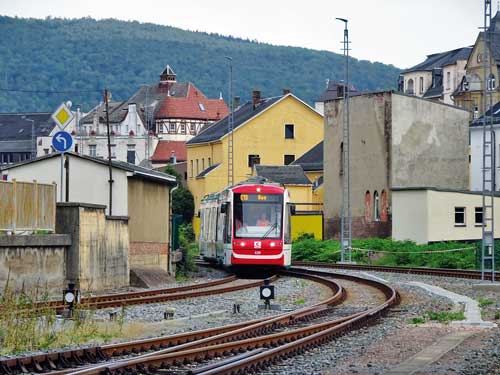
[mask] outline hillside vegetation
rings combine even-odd
[[[71,20],[49,18],[44,20],[15,18],[0,16],[0,47],[2,54],[0,61],[0,88],[34,91],[76,91],[71,94],[64,93],[0,92],[0,112],[27,111],[52,111],[63,100],[70,100],[87,110],[98,103],[103,95],[97,91],[106,88],[112,92],[114,100],[125,100],[142,84],[156,82],[162,69],[168,64],[175,69],[179,81],[192,81],[210,97],[218,97],[220,92],[226,93],[228,76],[226,56],[232,56],[234,63],[234,93],[245,99],[250,99],[252,89],[260,89],[265,97],[281,93],[282,88],[289,88],[300,97],[310,103],[323,91],[326,78],[340,80],[343,74],[342,56],[334,53],[293,47],[276,46],[221,35],[187,31],[171,27],[113,20],[98,21],[88,18]],[[353,84],[360,90],[370,90],[394,88],[399,71],[395,66],[352,59],[351,70]]]

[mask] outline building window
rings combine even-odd
[[[176,131],[176,126],[175,122],[170,122],[169,127],[169,133],[175,133]]]
[[[496,84],[495,80],[495,76],[492,74],[491,74],[488,79],[487,88],[489,91],[493,91],[495,88],[495,84]]]
[[[475,207],[475,225],[478,226],[482,226],[483,224],[483,208],[481,207]]]
[[[294,125],[292,124],[285,124],[285,139],[293,139],[294,137]]]
[[[447,90],[451,89],[450,88],[451,82],[451,73],[449,72],[447,72],[446,80],[447,84]]]
[[[380,219],[380,211],[379,196],[377,191],[375,191],[374,194],[373,207],[374,217],[374,221],[379,221]]]
[[[414,83],[413,79],[409,79],[407,82],[407,85],[406,94],[410,95],[414,95]]]
[[[193,160],[190,160],[190,177],[193,178]]]
[[[196,175],[200,174],[199,173],[199,159],[196,159]]]
[[[49,154],[49,149],[48,148],[44,148],[43,150],[45,155]]]
[[[209,168],[212,164],[211,163],[211,159],[212,158],[208,157],[208,166]]]
[[[182,134],[186,134],[186,124],[185,122],[181,122],[181,132]]]
[[[111,151],[111,158],[116,158],[116,145],[110,145]]]
[[[254,165],[256,165],[260,164],[260,157],[261,156],[253,154],[255,155],[248,155],[248,166],[251,168],[253,168]]]
[[[191,134],[195,134],[196,128],[196,127],[195,123],[190,123],[190,130]]]
[[[206,111],[203,103],[199,102],[198,104],[201,111],[205,112]]]
[[[205,169],[205,160],[206,159],[202,158],[202,171],[206,170]]]
[[[419,77],[419,84],[420,94],[423,94],[424,92],[424,79],[423,77]]]
[[[371,195],[369,191],[366,191],[365,196],[365,221],[368,222],[366,223],[371,222]]]
[[[295,159],[295,155],[284,155],[284,165],[288,165],[292,163]]]
[[[344,151],[343,142],[341,142],[340,147],[340,155],[339,159],[340,163],[339,170],[339,175],[343,175],[344,173]]]
[[[89,145],[89,156],[94,157],[98,156],[97,155],[96,150],[96,145]]]
[[[128,144],[127,147],[127,162],[133,164],[135,164],[135,144]]]
[[[465,207],[455,207],[455,226],[466,226],[465,217],[465,211],[466,213]]]

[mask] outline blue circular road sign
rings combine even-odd
[[[73,141],[72,137],[68,132],[64,131],[57,131],[59,132],[55,133],[52,139],[52,145],[56,151],[63,152],[64,152],[70,149],[73,143]]]

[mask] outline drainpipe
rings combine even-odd
[[[169,215],[170,223],[169,221],[170,226],[169,231],[169,241],[168,268],[168,273],[171,274],[172,270],[172,259],[173,251],[172,247],[173,225],[173,221],[172,200],[172,196],[174,191],[178,189],[179,186],[178,182],[175,187],[171,188],[169,191]]]

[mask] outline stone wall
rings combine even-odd
[[[56,232],[69,233],[72,237],[72,244],[68,250],[67,259],[67,279],[76,283],[78,287],[84,291],[105,290],[129,286],[129,250],[128,217],[113,217],[105,216],[105,206],[79,203],[58,203],[57,207]]]
[[[379,221],[374,221],[366,222],[365,217],[353,217],[351,223],[351,228],[354,238],[386,238],[391,236],[391,230],[392,226],[390,220],[385,222]],[[341,220],[338,216],[337,218],[329,219],[324,221],[325,229],[325,233],[327,233],[329,238],[340,239]]]
[[[3,291],[8,281],[9,286],[17,291],[23,288],[34,291],[38,287],[41,293],[46,290],[51,294],[56,294],[61,292],[66,283],[66,250],[71,244],[71,236],[64,234],[47,234],[45,235],[24,235],[0,236],[0,290]]]
[[[169,247],[170,219],[169,221],[170,209],[169,204],[170,194],[169,187],[162,183],[140,179],[128,178],[128,210],[130,218],[129,225],[130,247],[130,266],[135,266],[150,267],[154,268],[159,267],[166,271],[169,271]]]

